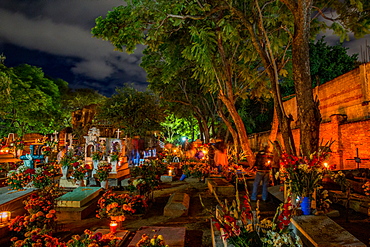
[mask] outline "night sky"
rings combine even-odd
[[[139,65],[141,61],[143,46],[138,47],[135,53],[130,55],[123,52],[114,51],[113,47],[109,42],[92,37],[91,29],[95,24],[95,18],[105,15],[116,6],[124,4],[124,0],[0,0],[0,52],[6,56],[5,65],[11,67],[24,63],[41,67],[46,74],[54,78],[60,78],[68,82],[71,88],[92,88],[107,96],[111,95],[116,87],[120,87],[127,83],[133,83],[137,89],[144,90],[147,86],[145,71]],[[362,39],[344,43],[345,47],[350,47],[349,53],[360,53],[361,46],[365,51],[366,39]],[[332,45],[338,43],[338,38],[334,37],[329,33],[325,33],[327,42]],[[359,59],[364,58],[360,54]]]
[[[60,78],[68,82],[71,88],[92,88],[107,96],[111,95],[117,87],[121,87],[125,83],[134,83],[137,89],[144,90],[147,85],[145,72],[139,65],[141,61],[143,46],[138,48],[134,54],[129,55],[123,52],[114,51],[113,47],[109,42],[92,37],[91,29],[95,24],[95,18],[106,15],[109,10],[125,2],[121,0],[0,0],[0,52],[6,56],[5,65],[11,67],[24,63],[41,67],[46,74],[54,78]]]

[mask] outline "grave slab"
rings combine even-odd
[[[187,216],[188,214],[190,199],[189,195],[185,193],[173,193],[170,197],[165,207],[164,208],[164,216],[172,217],[176,217]]]
[[[4,187],[0,188],[0,211],[11,211],[12,215],[12,218],[19,215],[23,215],[26,211],[24,207],[23,201],[35,191],[38,189],[34,188],[30,188],[26,190],[20,190],[22,191],[14,190],[10,190],[9,191],[10,187]]]
[[[212,194],[214,192],[219,196],[235,196],[235,189],[234,185],[230,184],[227,180],[220,178],[215,178],[211,179],[207,179],[208,183],[207,183],[209,190]]]
[[[82,220],[87,218],[91,215],[96,212],[97,208],[97,204],[99,197],[96,197],[82,207],[56,207],[56,214],[58,222],[62,222],[75,221]]]
[[[292,218],[291,221],[293,229],[293,232],[301,238],[305,246],[325,247],[332,246],[340,247],[341,246],[350,247],[354,246],[359,247],[366,247],[366,244],[364,244],[343,228],[328,217],[324,216],[304,215],[306,216],[297,216]]]
[[[118,241],[116,246],[122,246],[122,245],[128,237],[130,233],[130,231],[126,230],[117,230],[116,234],[114,235],[117,237],[119,237],[123,239],[119,241]],[[110,233],[110,229],[97,229],[94,233],[94,234],[99,233],[104,234],[102,235],[108,234]]]
[[[172,247],[184,247],[185,245],[185,240],[186,228],[184,227],[164,227],[148,226],[144,226],[139,229],[129,244],[128,247],[135,247],[137,243],[141,238],[142,235],[145,234],[149,235],[150,238],[152,238],[154,234],[161,235],[164,237],[165,244]]]
[[[172,182],[173,181],[173,177],[172,176],[162,175],[160,178],[161,182],[165,183]]]
[[[102,188],[98,187],[78,187],[72,191],[67,193],[56,199],[57,201],[57,206],[60,207],[81,207],[93,199],[98,196]]]

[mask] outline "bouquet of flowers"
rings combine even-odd
[[[36,188],[40,188],[41,189],[49,185],[53,182],[53,174],[48,171],[48,170],[41,167],[37,167],[36,169],[35,167],[35,175],[33,178],[33,184]]]
[[[89,164],[83,164],[85,163],[81,160],[80,160],[76,162],[75,161],[72,165],[73,169],[72,177],[73,176],[75,180],[81,180],[85,177],[86,173],[92,170],[92,169]]]
[[[143,234],[140,240],[139,241],[135,246],[138,247],[170,247],[167,245],[165,245],[164,239],[162,235],[159,235],[155,234],[150,240],[150,238],[147,234]]]
[[[23,150],[25,145],[24,141],[22,140],[16,140],[15,142],[15,146],[17,150]]]
[[[21,165],[16,170],[12,170],[8,172],[7,178],[7,182],[8,186],[15,190],[21,190],[28,186],[30,186],[33,179],[33,175],[35,174],[35,169],[28,168],[27,166]]]
[[[103,153],[99,151],[95,151],[97,152],[93,152],[92,155],[92,160],[97,161],[101,160],[103,156]]]
[[[125,221],[125,215],[131,215],[135,213],[139,210],[148,206],[145,197],[140,195],[136,195],[132,196],[128,194],[120,194],[114,193],[110,190],[106,191],[98,202],[98,209],[96,217],[98,218],[111,217],[112,220],[121,221]]]
[[[117,152],[112,152],[110,155],[110,161],[118,161],[119,155],[119,153]]]
[[[23,233],[28,232],[34,229],[39,228],[50,231],[55,227],[56,216],[56,212],[54,208],[55,204],[55,199],[61,195],[55,186],[48,186],[42,190],[32,193],[28,199],[23,202],[28,213],[28,215],[18,216],[12,220],[9,226],[9,230]]]
[[[108,179],[109,173],[112,169],[112,167],[109,163],[105,161],[101,161],[100,163],[99,161],[97,172],[96,174],[99,181],[106,181]]]
[[[63,156],[60,161],[61,166],[64,167],[71,167],[73,162],[77,161],[77,157],[75,157],[73,151],[71,150],[67,152],[66,152]]]
[[[59,239],[54,237],[50,236],[46,230],[38,228],[35,229],[31,231],[30,231],[25,234],[25,239],[21,240],[16,237],[11,238],[12,243],[11,247],[32,246],[47,246],[62,247],[66,247],[65,243],[59,241]]]
[[[83,236],[81,237],[77,235],[72,236],[72,239],[68,241],[66,245],[67,247],[84,246],[95,246],[97,247],[102,246],[109,247],[113,247],[117,246],[117,242],[121,240],[123,238],[119,237],[116,237],[115,234],[111,233],[106,234],[98,233],[94,234],[91,230],[86,229]]]
[[[324,148],[313,154],[308,157],[300,157],[283,153],[281,157],[281,163],[280,176],[288,182],[292,192],[301,197],[311,197],[315,189],[321,186],[322,179],[324,175],[334,168],[334,166],[330,167],[324,165],[324,161],[328,158],[329,153],[327,152],[328,148]]]
[[[231,204],[221,202],[215,192],[214,194],[219,204],[216,213],[207,208],[205,209],[211,216],[216,228],[222,233],[222,237],[229,243],[236,247],[285,246],[289,246],[293,247],[298,246],[303,246],[298,236],[293,237],[288,227],[290,223],[290,219],[292,214],[293,208],[292,204],[288,201],[278,207],[274,217],[272,220],[267,218],[261,220],[259,214],[259,203],[258,201],[256,211],[257,215],[253,216],[248,190],[246,188],[246,194],[240,198],[238,190],[236,190],[236,195],[235,199]],[[202,201],[201,199],[202,206],[205,207]],[[244,179],[244,183],[246,187],[246,182]]]
[[[50,156],[51,152],[51,148],[48,146],[44,146],[42,149],[42,155],[46,156]]]
[[[370,181],[367,181],[362,187],[365,193],[365,195],[370,196]]]

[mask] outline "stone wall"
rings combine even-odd
[[[353,160],[357,155],[357,148],[359,156],[362,160],[360,168],[370,168],[370,157],[370,80],[370,63],[361,65],[362,66],[317,87],[313,91],[314,95],[318,97],[320,104],[319,108],[322,116],[322,123],[320,126],[320,136],[323,144],[330,140],[335,141],[331,147],[332,153],[329,162],[336,164],[338,169],[353,169],[357,168],[357,163]],[[296,99],[293,98],[283,103],[287,114],[291,114],[295,120],[292,122],[293,134],[297,150],[299,150],[299,126],[297,123],[297,108]],[[250,142],[253,150],[258,150],[260,143],[265,142],[269,137],[269,132],[255,134],[250,136]],[[277,139],[281,142],[281,135],[278,134]]]

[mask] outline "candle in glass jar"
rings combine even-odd
[[[112,233],[116,233],[117,229],[117,225],[118,225],[116,221],[112,221],[110,224],[110,232]]]

